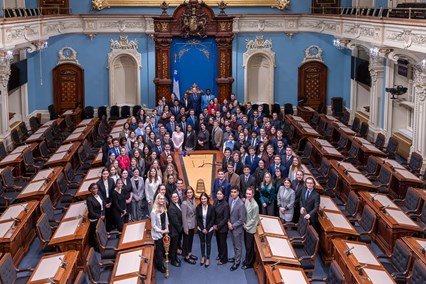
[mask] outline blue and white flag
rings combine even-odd
[[[173,93],[175,94],[176,98],[176,99],[180,100],[180,93],[179,84],[178,73],[176,64],[175,63],[175,68],[173,74]]]

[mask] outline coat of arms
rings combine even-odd
[[[182,27],[182,37],[186,38],[191,37],[199,37],[203,38],[207,36],[206,33],[206,26],[208,18],[201,8],[201,4],[195,3],[197,4],[189,2],[187,10],[181,17]]]

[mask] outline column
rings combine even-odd
[[[382,104],[383,96],[384,72],[384,58],[377,56],[370,56],[369,69],[371,77],[370,100],[369,129],[376,134],[381,127],[381,117],[383,110]]]
[[[7,87],[9,79],[10,73],[10,62],[12,58],[12,53],[9,51],[0,50],[0,55],[0,137],[4,138],[6,134],[9,130],[9,117],[8,96],[8,92]]]
[[[414,121],[413,138],[412,151],[416,151],[422,154],[423,157],[426,157],[426,65],[420,66],[414,66],[414,87],[415,91],[414,108]],[[426,159],[423,159],[423,169],[426,165]]]

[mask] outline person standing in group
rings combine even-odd
[[[262,206],[262,214],[272,216],[274,216],[274,210],[276,195],[276,190],[274,185],[272,181],[272,177],[270,173],[268,171],[264,176],[263,182],[261,183],[260,190],[260,199]]]
[[[300,213],[303,215],[305,219],[309,220],[314,228],[318,231],[318,212],[320,204],[320,197],[319,193],[315,189],[315,182],[312,177],[308,177],[305,181],[306,188],[302,192],[300,203]]]
[[[95,239],[96,231],[97,224],[99,220],[105,220],[105,202],[99,193],[98,187],[99,186],[95,183],[90,184],[88,189],[91,194],[88,197],[87,202],[88,214],[88,218],[90,222],[90,234],[89,236],[90,246],[94,247],[98,250]]]
[[[292,181],[292,186],[291,186],[295,193],[295,203],[294,208],[293,223],[297,223],[299,219],[300,215],[300,201],[303,189],[305,188],[304,176],[304,172],[302,170],[298,170],[296,174],[296,179]]]
[[[118,179],[116,183],[116,186],[114,191],[113,191],[111,195],[112,206],[111,204],[113,218],[114,220],[114,224],[117,230],[120,232],[122,231],[126,218],[128,214],[126,206],[126,193],[124,192],[122,179]]]
[[[230,210],[230,217],[228,223],[228,228],[232,233],[232,238],[234,250],[234,257],[227,260],[234,263],[230,269],[232,271],[236,270],[239,266],[241,262],[242,248],[243,230],[243,226],[246,220],[246,210],[244,204],[239,197],[239,187],[231,187],[231,196],[229,200]]]
[[[194,232],[195,227],[197,222],[195,210],[196,212],[195,196],[193,188],[191,186],[187,186],[187,188],[185,192],[185,196],[181,206],[182,208],[182,222],[184,234],[183,235],[183,250],[182,254],[184,258],[184,261],[190,264],[195,264],[198,258],[194,255],[192,255],[192,248]]]
[[[277,196],[278,205],[279,217],[286,222],[292,222],[294,213],[295,196],[295,192],[294,191],[291,187],[291,181],[288,177],[284,181],[284,185],[279,188]]]
[[[151,228],[151,235],[155,243],[154,263],[157,270],[163,273],[167,272],[164,264],[165,260],[164,259],[165,254],[164,249],[163,239],[164,235],[169,233],[169,222],[167,214],[167,209],[164,195],[158,194],[155,199],[153,204],[153,208],[150,214],[152,230]]]
[[[217,170],[217,177],[214,181],[212,193],[212,197],[215,202],[217,198],[216,195],[217,191],[219,188],[223,188],[224,199],[226,200],[229,199],[231,185],[230,184],[225,178],[225,174],[223,168],[222,170],[221,168]]]
[[[132,204],[132,217],[134,221],[138,221],[143,219],[143,213],[142,208],[144,203],[145,193],[144,181],[142,177],[140,175],[140,171],[136,168],[133,172],[133,176],[131,179],[131,183],[133,195]]]
[[[182,213],[181,208],[179,204],[179,199],[178,195],[175,191],[171,196],[171,202],[168,209],[169,227],[171,240],[170,245],[170,264],[176,267],[181,267],[181,262],[177,255],[178,243],[179,237],[182,231]]]
[[[255,242],[254,241],[254,235],[256,231],[259,220],[259,208],[257,203],[254,199],[254,187],[249,187],[246,191],[245,210],[246,208],[246,220],[244,224],[244,228],[245,232],[244,237],[245,242],[246,254],[245,260],[243,263],[242,269],[252,268],[254,263],[255,258],[254,249]]]
[[[115,183],[113,179],[109,177],[109,171],[106,167],[102,170],[102,174],[101,178],[97,181],[98,188],[102,197],[105,202],[105,209],[104,209],[106,223],[106,227],[107,233],[111,231],[113,227],[113,222],[111,206],[111,194],[114,189],[115,185]]]
[[[200,196],[200,203],[197,207],[196,210],[197,228],[200,239],[201,250],[202,258],[201,256],[200,266],[205,265],[206,268],[210,265],[211,241],[213,234],[213,228],[215,217],[215,212],[213,206],[209,202],[209,197],[204,191]]]
[[[224,188],[220,187],[216,193],[216,201],[214,202],[215,216],[214,229],[216,233],[216,237],[218,252],[218,265],[222,265],[228,262],[228,258],[227,243],[228,227],[229,213],[230,215],[229,209],[230,210],[228,203],[225,199]]]
[[[148,173],[148,176],[145,182],[145,197],[148,203],[148,208],[149,212],[151,212],[154,199],[154,195],[158,187],[161,183],[161,177],[158,176],[157,170],[153,167],[151,167]]]

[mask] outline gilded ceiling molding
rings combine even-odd
[[[272,6],[272,8],[276,8],[280,10],[284,10],[289,9],[290,5],[290,0],[276,0],[277,4]]]
[[[290,0],[261,0],[263,1],[255,0],[227,0],[226,2],[227,6],[264,6],[275,7],[277,8],[282,6],[283,7],[290,4]],[[159,7],[164,0],[108,0],[108,5],[111,7],[117,6],[115,7],[125,6],[129,7],[134,6],[152,6]],[[184,2],[183,0],[171,0],[167,1],[170,6],[174,7],[178,6]],[[210,6],[215,7],[218,5],[219,0],[204,0],[203,2]],[[101,2],[107,1],[97,0],[92,0],[92,2],[96,1]]]
[[[102,10],[106,8],[110,8],[111,7],[108,2],[108,0],[92,0],[92,7],[94,10],[98,10],[98,11]]]

